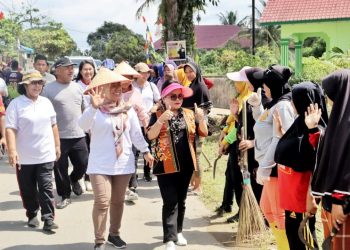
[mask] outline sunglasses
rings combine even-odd
[[[170,99],[173,101],[174,101],[178,100],[176,99],[183,100],[184,96],[183,94],[177,94],[179,95],[174,94],[172,95],[170,95]]]
[[[44,81],[31,81],[30,84],[33,85],[44,85]]]

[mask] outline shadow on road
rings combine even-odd
[[[19,201],[8,201],[0,202],[0,211],[8,211],[14,209],[22,209],[22,202],[18,200]]]

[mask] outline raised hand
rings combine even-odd
[[[237,99],[233,99],[230,103],[230,111],[232,115],[237,115],[239,108],[239,103]]]
[[[204,120],[204,113],[203,109],[199,108],[198,108],[196,103],[194,103],[194,106],[195,118],[197,122],[200,122]]]
[[[102,87],[97,87],[95,92],[94,88],[93,90],[92,88],[90,92],[89,91],[89,95],[91,98],[91,103],[94,108],[97,109],[102,105],[104,104],[105,100],[105,94]]]
[[[305,122],[306,126],[310,129],[317,127],[318,124],[321,117],[322,112],[321,109],[318,108],[318,104],[317,103],[315,104],[310,104],[310,105],[305,113]]]
[[[247,100],[247,101],[251,106],[256,107],[260,105],[261,103],[261,98],[262,100],[261,94],[261,90],[262,92],[261,88],[258,88],[257,92],[255,93],[254,91],[251,95]]]
[[[170,120],[174,115],[174,114],[171,110],[171,106],[169,105],[167,109],[158,119],[159,122],[162,123],[163,123]]]
[[[276,109],[273,114],[273,121],[275,129],[275,134],[276,132],[277,137],[281,138],[285,133],[285,132],[282,127],[282,122],[280,116],[280,115],[277,109]]]

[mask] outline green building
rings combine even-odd
[[[326,43],[326,55],[330,55],[332,48],[337,47],[346,52],[350,47],[350,0],[268,0],[266,7],[259,22],[263,25],[281,25],[281,65],[289,66],[289,45],[294,42],[295,54],[295,74],[300,76],[302,71],[302,46],[305,39],[309,37],[321,37]]]

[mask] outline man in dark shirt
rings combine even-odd
[[[19,66],[18,61],[14,60],[11,63],[11,71],[6,77],[6,84],[9,85],[16,87],[17,87],[17,84],[22,81],[22,79],[23,75],[18,71]]]

